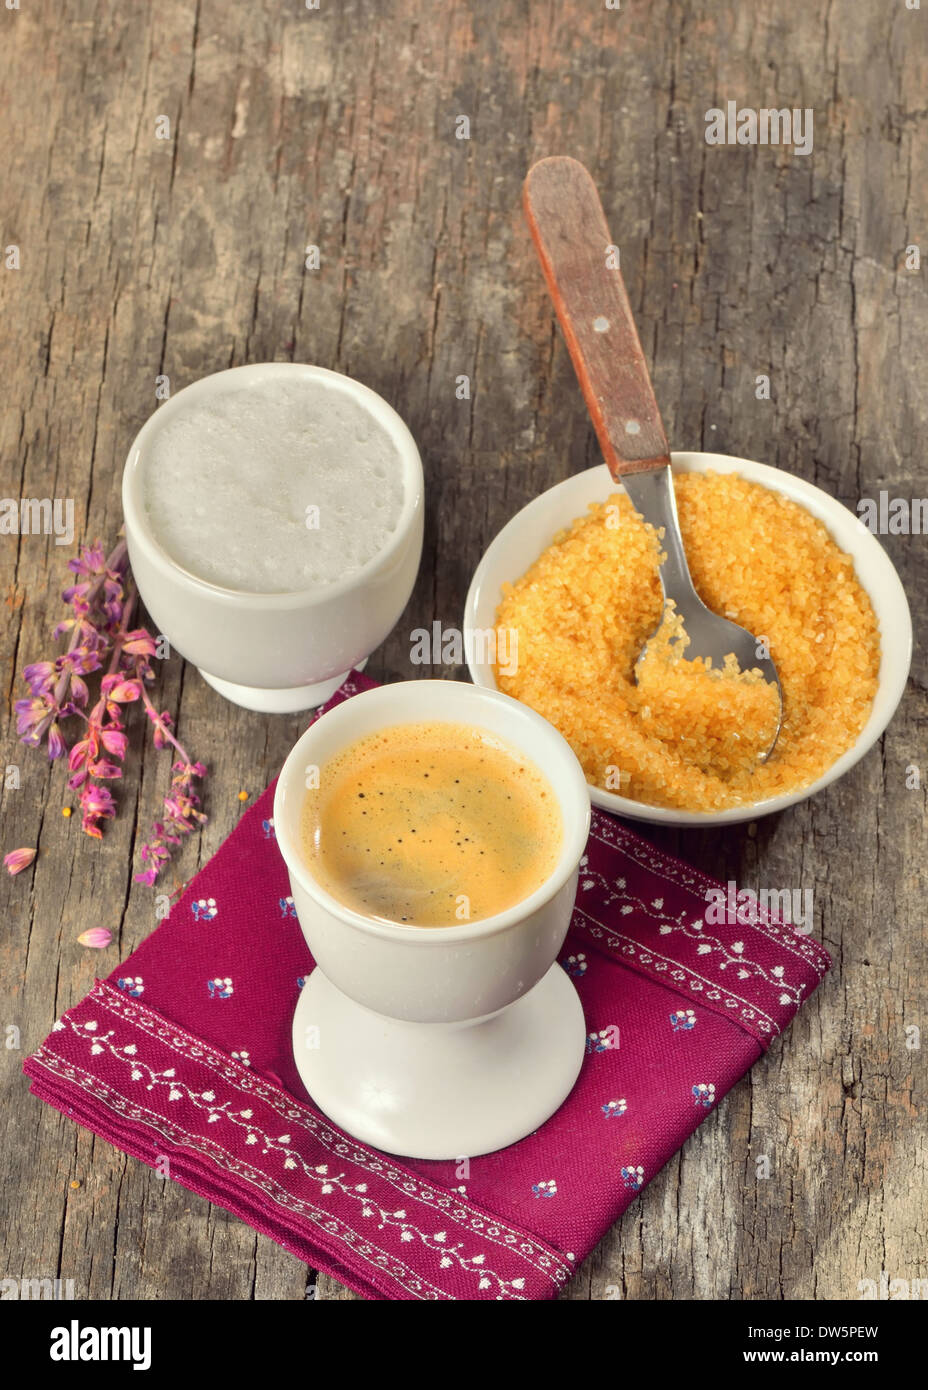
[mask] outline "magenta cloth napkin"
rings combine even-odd
[[[287,871],[274,841],[271,786],[187,888],[170,915],[117,970],[66,1013],[24,1067],[36,1095],[126,1152],[155,1167],[168,1159],[170,1178],[237,1215],[309,1264],[368,1297],[390,1299],[542,1299],[556,1296],[585,1255],[790,1020],[831,964],[820,946],[748,906],[728,925],[707,925],[707,890],[720,885],[660,851],[610,817],[595,811],[573,921],[560,961],[578,988],[588,1024],[587,1055],[573,1093],[546,1125],[516,1145],[458,1168],[451,1162],[399,1160],[357,1143],[334,1126],[311,1104],[299,1081],[291,1053],[291,1022],[300,989],[314,966],[289,898]],[[354,673],[329,704],[337,703],[373,683]]]

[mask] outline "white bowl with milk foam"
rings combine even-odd
[[[131,446],[124,473],[122,495],[129,558],[139,593],[156,626],[177,652],[196,665],[207,682],[232,702],[266,712],[291,712],[319,705],[389,635],[410,597],[420,562],[423,532],[423,472],[417,445],[398,414],[372,390],[341,374],[305,364],[275,363],[233,368],[199,380],[166,401],[144,425]]]

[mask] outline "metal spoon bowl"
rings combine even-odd
[[[664,558],[659,571],[665,603],[673,602],[690,642],[680,653],[684,660],[711,659],[713,667],[721,668],[727,656],[733,655],[741,672],[760,670],[766,681],[777,686],[779,713],[772,743],[756,758],[759,763],[769,758],[777,742],[782,724],[782,691],[776,667],[769,655],[760,655],[767,645],[742,627],[716,614],[705,605],[696,592],[689,570],[679,525],[670,462],[658,469],[626,475],[622,483],[636,511],[655,529],[663,529],[662,546]],[[636,664],[636,674],[649,646],[646,642]]]

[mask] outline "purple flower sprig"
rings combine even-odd
[[[199,808],[200,803],[194,787],[195,780],[204,778],[207,770],[202,763],[193,761],[172,732],[173,722],[167,711],[158,712],[142,686],[142,697],[148,717],[153,726],[153,738],[156,747],[172,746],[178,755],[172,766],[173,775],[170,790],[163,800],[164,819],[153,823],[151,839],[141,846],[140,857],[147,866],[143,871],[134,875],[136,881],[153,885],[171,854],[170,846],[177,846],[184,836],[206,821],[207,817]]]
[[[65,589],[62,596],[71,609],[71,616],[57,625],[52,633],[55,638],[70,632],[67,652],[51,661],[42,661],[26,666],[23,674],[32,698],[16,701],[17,728],[21,741],[32,747],[38,747],[46,740],[49,759],[55,760],[67,751],[59,721],[86,707],[90,692],[84,677],[98,670],[113,644],[114,627],[119,621],[124,578],[129,566],[125,542],[120,542],[106,558],[99,541],[92,546],[82,547],[77,558],[68,562],[69,569],[82,581]]]
[[[145,628],[131,626],[138,596],[130,576],[125,542],[120,542],[107,558],[98,542],[83,549],[68,565],[80,580],[62,593],[72,614],[55,628],[55,637],[70,632],[68,648],[64,656],[26,666],[24,673],[32,698],[16,702],[19,735],[24,743],[37,747],[45,740],[51,760],[68,751],[61,722],[74,715],[84,722],[84,733],[69,751],[69,786],[80,793],[83,832],[101,839],[103,823],[115,816],[116,804],[107,783],[120,778],[128,744],[124,723],[125,708],[140,699],[152,726],[155,748],[173,747],[177,755],[170,790],[164,801],[163,820],[155,821],[150,839],[140,850],[145,869],[135,879],[153,885],[175,845],[206,820],[193,784],[205,775],[205,765],[194,761],[175,737],[170,713],[156,710],[147,691],[156,678],[151,663],[157,652],[157,642]],[[102,669],[105,661],[108,668],[100,680],[99,697],[88,713],[89,689],[85,676]]]

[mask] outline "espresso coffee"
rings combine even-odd
[[[563,825],[557,798],[544,773],[517,749],[484,730],[459,723],[428,722],[391,726],[352,744],[319,769],[319,786],[308,791],[302,817],[302,848],[308,865],[318,883],[345,906],[368,916],[418,927],[449,927],[495,915],[525,899],[551,876],[561,852]]]

